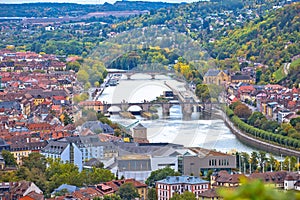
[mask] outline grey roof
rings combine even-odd
[[[233,75],[232,77],[231,75],[231,80],[251,80],[251,77],[248,75]]]
[[[61,154],[69,144],[70,143],[59,141],[51,141],[49,144],[42,149],[42,153],[48,153],[57,154]]]
[[[209,69],[206,73],[205,76],[217,76],[220,72],[220,70]]]
[[[39,150],[46,146],[47,142],[46,141],[34,142],[26,143],[28,142],[20,142],[16,141],[18,142],[11,144],[12,145],[10,147],[11,151],[28,150]]]
[[[201,179],[197,177],[191,176],[168,176],[167,178],[156,182],[156,183],[171,184],[202,184],[209,183],[209,181],[206,181]]]
[[[133,130],[146,129],[146,127],[145,127],[140,123],[132,129],[135,129]]]
[[[94,132],[98,130],[102,130],[105,133],[114,133],[114,129],[109,126],[109,125],[101,123],[100,121],[87,121],[89,122],[85,122],[82,126],[83,128],[87,128]]]
[[[119,154],[121,155],[136,154],[140,154],[158,156],[164,156],[169,155],[174,153],[173,149],[177,149],[182,147],[184,146],[174,144],[162,143],[151,143],[147,144],[129,143],[115,143],[119,148]]]
[[[0,146],[4,146],[8,145],[1,137],[0,140]]]
[[[63,90],[56,90],[48,91],[40,89],[30,89],[32,90],[27,90],[26,92],[34,97],[39,97],[43,98],[55,96],[62,96],[66,97],[67,95],[67,93]]]
[[[3,101],[5,102],[0,102],[0,108],[11,109],[21,110],[21,107],[19,103],[15,101]]]
[[[57,141],[60,142],[71,143],[75,143],[79,148],[89,146],[113,146],[115,145],[111,142],[103,142],[100,140],[98,135],[90,135],[86,136],[72,136],[63,138]]]

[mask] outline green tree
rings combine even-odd
[[[117,194],[121,197],[122,200],[131,200],[137,197],[139,197],[139,195],[137,191],[137,190],[132,183],[123,183],[125,184],[121,185]]]
[[[78,61],[73,61],[75,62],[69,62],[66,64],[67,68],[67,70],[72,70],[76,72],[76,74],[79,70],[81,65],[80,64]]]
[[[157,196],[156,189],[154,188],[150,188],[149,187],[147,196],[148,200],[157,200]]]
[[[25,167],[29,169],[30,171],[33,168],[37,168],[41,170],[41,171],[45,171],[46,169],[47,160],[46,159],[43,155],[39,153],[33,152],[28,155],[28,157],[25,157],[22,159],[23,163],[23,167]]]
[[[109,196],[108,195],[104,196],[103,199],[104,200],[121,200],[121,197],[115,194]],[[99,200],[102,200],[102,198],[99,198]]]
[[[268,160],[266,156],[266,152],[260,151],[259,150],[258,157],[258,161],[260,166],[260,170],[262,173],[263,169],[264,167],[265,169],[265,164],[267,160]]]
[[[240,104],[236,106],[234,110],[234,114],[238,116],[240,118],[245,119],[247,120],[251,115],[251,111],[248,106],[247,106],[243,104]]]
[[[85,71],[80,69],[77,74],[77,80],[84,83],[87,83],[89,79],[89,74]]]
[[[63,115],[64,115],[63,122],[65,126],[69,124],[73,124],[74,123],[72,118],[70,117],[68,113],[64,112]]]
[[[6,166],[10,166],[14,167],[12,166],[17,166],[17,163],[12,153],[6,150],[2,150],[2,155],[5,162]]]
[[[252,125],[253,127],[254,125],[257,119],[258,120],[261,120],[266,117],[260,112],[255,111],[255,113],[254,111],[248,119],[248,124]]]
[[[273,200],[292,199],[299,199],[300,197],[299,193],[291,192],[280,192],[277,190],[267,186],[260,180],[257,180],[249,181],[245,178],[241,180],[242,185],[236,188],[223,188],[218,190],[219,195],[225,200],[240,200],[244,199],[259,200]]]
[[[165,168],[156,170],[151,172],[150,176],[148,178],[145,183],[149,186],[153,187],[155,186],[155,182],[159,180],[165,179],[168,176],[177,176],[181,175],[177,172],[174,171],[176,170],[169,168],[171,167],[167,167]]]
[[[201,102],[205,103],[206,102],[210,102],[210,100],[211,96],[210,91],[207,85],[205,84],[199,84],[196,86],[196,90],[195,92],[198,97],[199,98]]]
[[[256,153],[255,151],[251,153],[250,164],[251,162],[251,170],[252,172],[257,170],[258,166],[258,156],[257,151]]]
[[[169,199],[171,200],[197,200],[197,199],[193,193],[188,191],[185,191],[183,194],[179,195],[180,194],[176,194],[171,198]]]
[[[298,118],[294,118],[290,120],[290,123],[294,128],[297,124],[298,123],[300,122],[300,117],[296,117]]]

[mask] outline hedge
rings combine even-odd
[[[297,151],[300,147],[300,141],[296,139],[286,136],[284,136],[270,132],[263,130],[257,128],[248,124],[241,120],[238,116],[234,115],[234,112],[228,107],[227,106],[225,110],[226,114],[233,123],[236,126],[241,130],[248,134],[253,136],[262,140],[271,142],[287,148],[293,149],[297,149]]]

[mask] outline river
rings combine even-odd
[[[143,126],[147,127],[147,134],[149,142],[166,142],[180,144],[189,147],[201,147],[209,149],[213,149],[224,152],[240,151],[251,152],[255,150],[245,145],[239,141],[236,137],[226,126],[222,120],[218,119],[213,119],[205,120],[200,118],[200,113],[193,113],[191,120],[187,121],[182,119],[181,110],[181,106],[177,105],[170,108],[170,115],[166,117],[162,116],[161,108],[158,108],[159,119],[155,120],[147,120],[138,115],[136,119],[124,119],[117,115],[112,115],[111,120],[126,126],[132,124],[138,120]],[[113,103],[118,103],[122,101],[134,102],[141,102],[145,100],[150,101],[163,94],[163,91],[171,90],[166,85],[166,83],[173,88],[183,91],[185,90],[184,83],[175,80],[169,77],[162,75],[156,76],[155,80],[150,80],[150,75],[142,74],[134,74],[129,81],[123,74],[117,86],[106,87],[104,91],[98,100]],[[111,109],[115,110],[118,108],[113,108]]]

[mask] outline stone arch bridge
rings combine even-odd
[[[117,112],[128,111],[128,109],[132,106],[139,106],[143,112],[148,112],[150,111],[150,107],[154,105],[158,105],[162,107],[162,114],[166,116],[170,114],[170,108],[174,105],[181,105],[182,112],[183,116],[183,118],[188,119],[190,118],[193,112],[200,112],[202,108],[198,103],[192,102],[181,102],[174,100],[173,101],[163,102],[149,102],[147,101],[143,102],[131,103],[123,101],[124,102],[118,103],[111,103],[103,102],[103,111],[104,113],[108,113],[111,107],[118,107],[120,111],[114,111]]]
[[[169,74],[174,74],[175,72],[171,70],[158,71],[152,70],[109,70],[108,68],[108,74],[116,74],[114,73],[124,74],[127,78],[129,81],[133,75],[138,74],[146,74],[150,75],[151,79],[155,79],[156,77],[156,75]]]

